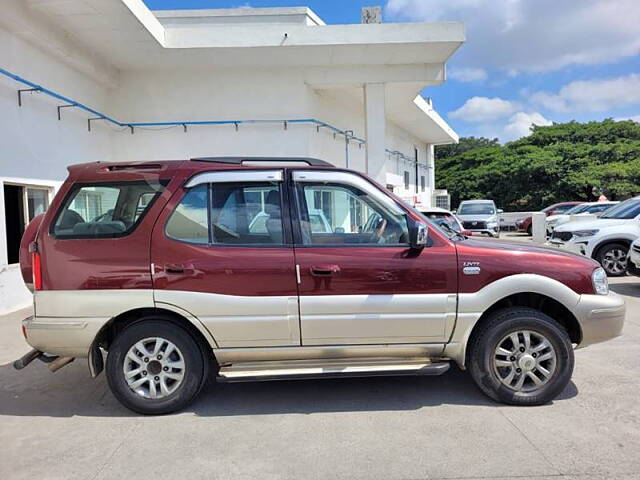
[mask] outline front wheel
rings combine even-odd
[[[106,367],[107,380],[113,395],[126,407],[140,414],[165,414],[179,410],[191,403],[202,387],[208,369],[205,364],[206,360],[196,340],[185,330],[172,322],[150,318],[141,320],[128,327],[117,336],[109,349]]]
[[[470,373],[475,382],[484,393],[494,400],[513,405],[539,405],[547,403],[552,400],[564,390],[571,378],[574,364],[574,355],[572,345],[566,330],[551,318],[539,311],[528,308],[510,308],[495,313],[475,331],[469,346],[468,361]]]
[[[627,269],[627,258],[629,249],[626,245],[618,243],[611,243],[599,249],[597,254],[596,259],[606,272],[608,276],[614,277],[625,276]]]

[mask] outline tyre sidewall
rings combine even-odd
[[[204,361],[202,353],[195,339],[184,329],[168,321],[154,320],[143,320],[133,324],[120,333],[110,347],[107,358],[106,372],[109,385],[115,397],[126,407],[138,413],[145,414],[163,414],[172,412],[182,409],[192,401],[199,391],[204,381]],[[182,353],[185,365],[185,375],[180,386],[167,397],[159,399],[151,399],[142,397],[131,390],[125,379],[123,369],[124,361],[127,353],[134,344],[147,337],[161,337],[173,343]]]
[[[574,365],[574,358],[573,349],[567,333],[560,325],[549,317],[535,310],[504,311],[495,316],[493,320],[478,338],[471,355],[470,364],[471,373],[478,386],[488,395],[495,400],[513,405],[539,405],[547,403],[557,397],[565,388],[570,381]],[[507,335],[513,331],[529,330],[543,335],[552,345],[556,353],[556,370],[552,379],[539,390],[532,392],[517,392],[509,388],[499,380],[493,366],[493,356],[498,343]]]

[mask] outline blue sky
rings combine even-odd
[[[608,118],[640,120],[640,0],[455,0],[380,0],[376,1],[341,0],[267,0],[233,1],[193,0],[144,0],[151,9],[309,6],[328,24],[359,23],[361,7],[378,3],[384,7],[384,22],[441,21],[463,21],[466,27],[467,41],[448,63],[448,79],[444,85],[427,89],[422,94],[432,98],[436,108],[461,136],[471,135],[497,137],[506,142],[526,134],[531,123],[542,124],[572,120],[584,121]]]

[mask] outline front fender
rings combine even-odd
[[[456,361],[460,367],[464,369],[467,345],[472,331],[483,314],[499,301],[516,294],[527,293],[534,293],[552,298],[560,303],[570,311],[574,313],[580,300],[580,295],[559,281],[541,275],[531,274],[518,274],[502,278],[485,286],[477,292],[459,294],[458,301],[458,313],[455,326],[451,337],[444,351],[444,355]]]

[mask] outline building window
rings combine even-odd
[[[405,171],[404,174],[404,188],[405,190],[409,190],[410,180],[410,173],[407,171]]]
[[[8,264],[18,263],[20,242],[26,226],[35,217],[45,212],[49,205],[49,201],[50,189],[45,187],[30,186],[5,183],[3,187],[4,202],[5,208],[5,223],[7,254]]]
[[[426,179],[424,175],[423,174],[420,178],[421,186],[421,191],[424,192],[426,191]]]

